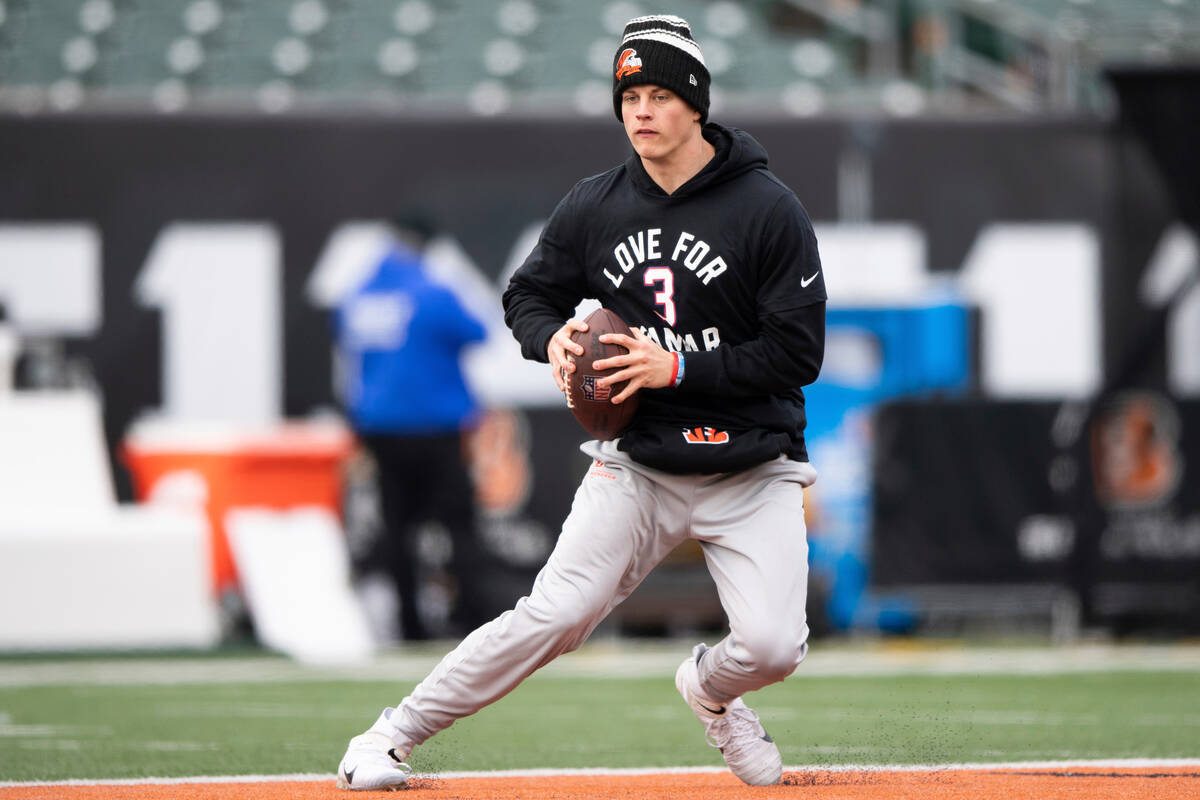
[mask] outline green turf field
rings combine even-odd
[[[806,675],[803,668],[790,680],[747,697],[781,747],[785,764],[942,764],[967,762],[1138,758],[1195,758],[1200,756],[1200,671],[1174,669],[1027,675],[993,674]],[[367,727],[384,704],[397,702],[414,682],[293,679],[207,682],[198,681],[160,685],[69,682],[0,687],[0,780],[332,772],[349,737]],[[419,772],[556,767],[560,768],[721,765],[720,754],[703,744],[702,729],[675,693],[670,675],[607,679],[538,674],[494,706],[456,725],[418,750],[410,760]]]

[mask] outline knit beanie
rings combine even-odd
[[[621,101],[626,88],[636,85],[656,85],[670,90],[701,114],[700,124],[707,122],[709,103],[709,91],[711,79],[698,44],[692,37],[688,23],[680,17],[669,15],[651,15],[631,19],[625,26],[622,40],[614,60],[614,109],[618,120],[622,120]]]

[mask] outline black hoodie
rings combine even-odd
[[[803,387],[817,378],[823,356],[825,287],[815,237],[808,215],[795,195],[768,170],[765,149],[746,132],[709,123],[702,133],[717,151],[712,161],[670,196],[649,177],[635,152],[623,165],[579,182],[559,203],[531,254],[514,275],[503,296],[506,320],[527,358],[548,362],[547,343],[583,298],[593,298],[664,347],[685,355],[685,377],[679,388],[641,389],[635,418],[617,445],[640,463],[674,473],[735,472],[784,454],[797,461],[807,461],[803,434],[805,423]]]

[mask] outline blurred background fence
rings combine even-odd
[[[822,478],[808,494],[815,631],[931,632],[1035,627],[1068,638],[1084,627],[1122,632],[1196,632],[1200,618],[1200,170],[1193,141],[1200,126],[1200,2],[1193,0],[800,0],[647,4],[625,2],[384,0],[0,0],[0,572],[0,648],[216,645],[247,616],[283,650],[338,630],[314,656],[369,651],[370,561],[362,541],[376,524],[371,479],[338,416],[328,310],[380,247],[379,220],[418,207],[438,223],[434,270],[487,325],[489,340],[466,358],[469,381],[488,411],[471,444],[483,536],[497,560],[489,588],[498,611],[522,593],[548,551],[586,461],[574,447],[583,437],[541,366],[523,363],[500,318],[499,293],[559,198],[578,178],[608,169],[628,152],[611,112],[609,66],[623,22],[640,12],[669,11],[690,19],[714,75],[714,119],[750,129],[815,219],[831,298],[825,371],[808,393],[810,451]],[[613,617],[617,632],[679,633],[722,623],[698,550],[680,550]],[[431,614],[447,619],[456,592],[436,525],[422,549]],[[276,518],[237,515],[245,508],[274,508]],[[318,564],[285,552],[335,553]]]

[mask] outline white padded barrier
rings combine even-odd
[[[220,640],[219,618],[211,587],[207,518],[200,507],[153,507],[116,504],[104,443],[99,403],[90,392],[21,392],[0,396],[0,650],[118,649],[160,647],[210,647]]]
[[[226,514],[226,527],[257,636],[264,645],[310,664],[348,664],[365,662],[375,653],[375,645],[368,621],[351,584],[350,563],[344,536],[336,516],[321,507],[303,507],[285,511],[249,507],[233,509]]]
[[[85,391],[31,391],[0,395],[0,518],[15,508],[34,509],[60,508],[105,509],[114,507],[116,502],[102,430],[100,405],[94,395]]]
[[[48,650],[211,647],[220,639],[219,620],[210,587],[207,522],[202,514],[167,508],[116,507],[100,512],[54,508],[0,516],[0,650]]]

